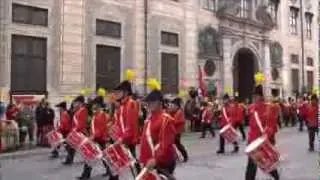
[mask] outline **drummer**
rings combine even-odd
[[[165,113],[162,106],[163,100],[163,96],[160,90],[153,90],[145,99],[146,102],[150,111],[150,115],[147,119],[144,128],[141,139],[140,156],[140,161],[144,167],[150,170],[155,169],[168,177],[172,176],[176,166],[176,155],[174,147],[175,141],[176,131],[174,125],[174,120],[169,114]]]
[[[56,105],[56,106],[59,110],[60,114],[60,122],[59,126],[58,131],[59,132],[63,135],[63,138],[66,138],[68,134],[69,134],[71,130],[71,126],[72,122],[71,121],[70,116],[67,110],[67,103],[64,101]],[[52,153],[51,158],[58,158],[59,156],[59,154],[58,149],[61,147],[59,146],[53,150]]]
[[[72,104],[73,106],[74,112],[75,112],[72,118],[72,130],[78,132],[80,132],[86,135],[87,133],[88,111],[86,107],[85,106],[85,99],[83,96],[79,96],[77,97],[76,97]],[[72,164],[74,159],[75,151],[70,145],[67,145],[66,147],[68,154],[66,158],[66,161],[62,164],[68,165]]]
[[[228,94],[225,94],[223,98],[223,104],[224,102],[222,109],[221,116],[219,120],[219,125],[221,129],[225,126],[229,124],[230,124],[233,126],[234,126],[236,122],[236,118],[233,116],[237,114],[231,111],[234,111],[234,108],[231,107],[231,102]],[[225,152],[225,140],[222,135],[220,135],[219,142],[219,149],[217,152],[217,154],[224,154]],[[232,152],[232,153],[236,153],[239,151],[239,147],[238,142],[234,142],[233,145],[234,145],[234,149]],[[225,110],[225,114],[224,112]]]
[[[182,99],[178,97],[174,97],[169,103],[168,109],[168,113],[174,118],[174,123],[177,133],[177,135],[175,139],[175,144],[177,148],[181,153],[184,159],[183,158],[183,162],[187,162],[188,160],[188,154],[186,149],[182,143],[181,142],[181,136],[184,130],[185,124],[185,120],[184,113],[181,107],[182,101]]]
[[[259,84],[255,89],[254,93],[255,97],[255,101],[249,108],[249,123],[248,140],[248,144],[252,143],[254,141],[260,137],[265,136],[266,136],[270,142],[274,145],[275,145],[275,135],[277,131],[277,114],[275,109],[272,105],[265,102],[263,94],[263,87]],[[257,170],[257,166],[253,160],[249,157],[245,175],[245,179],[248,180],[255,180]],[[280,179],[279,174],[277,170],[274,170],[270,172],[270,174],[274,179],[274,180],[278,180]],[[264,132],[261,132],[259,125],[257,124],[257,120],[254,115],[254,112],[257,112],[259,118]]]
[[[139,138],[139,109],[138,104],[132,97],[133,93],[132,90],[132,86],[130,82],[126,80],[119,84],[114,90],[114,94],[115,100],[121,105],[116,109],[115,116],[116,117],[115,124],[116,128],[120,130],[120,137],[117,139],[115,139],[115,144],[125,144],[129,149],[133,156],[136,157],[136,145],[138,144]],[[136,162],[135,167],[138,172],[140,169],[139,165]]]
[[[103,97],[99,96],[93,100],[92,104],[94,113],[92,119],[91,123],[90,140],[91,140],[96,143],[100,146],[101,150],[103,150],[106,148],[106,144],[109,138],[108,130],[107,126],[108,122],[109,124],[110,118],[108,114],[104,112],[104,106],[105,108]],[[90,179],[92,168],[92,167],[87,164],[84,164],[83,171],[80,177],[77,178],[80,180],[85,180]],[[114,178],[112,175],[110,170],[105,161],[102,161],[106,169],[106,173],[102,176],[110,176],[110,180]]]
[[[318,109],[318,98],[315,94],[311,96],[311,103],[309,103],[306,107],[306,119],[305,119],[307,127],[308,127],[309,147],[309,151],[312,152],[314,151],[314,146],[315,136],[318,131],[318,121],[317,117]]]

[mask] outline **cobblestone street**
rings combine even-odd
[[[183,164],[178,164],[176,171],[176,177],[180,180],[239,180],[244,179],[244,173],[247,159],[244,153],[244,141],[241,145],[241,149],[240,154],[236,155],[227,154],[225,155],[216,155],[215,152],[217,150],[218,138],[213,139],[208,137],[205,140],[199,139],[199,135],[193,134],[189,134],[184,137],[184,143],[187,147],[190,153],[190,162]],[[278,136],[278,146],[281,152],[282,160],[280,167],[281,180],[317,180],[317,164],[316,162],[317,154],[307,152],[307,132],[299,133],[296,129],[282,129]],[[48,156],[40,155],[26,158],[6,160],[2,161],[2,180],[71,180],[78,176],[82,169],[81,158],[77,156],[77,161],[72,167],[66,167],[60,164],[63,159],[57,160],[48,160]],[[99,168],[95,168],[93,174],[93,180],[100,180],[105,179],[100,176],[102,172]],[[267,180],[269,177],[259,172],[257,180]],[[227,150],[232,150],[232,147],[227,146]],[[123,177],[124,180],[133,178]]]

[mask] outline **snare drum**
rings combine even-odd
[[[231,124],[229,124],[225,126],[219,131],[219,133],[224,139],[230,143],[232,143],[237,142],[240,136],[239,135],[236,130],[235,130]]]
[[[92,161],[100,160],[102,157],[102,152],[99,147],[98,145],[97,145],[93,142],[87,139],[81,144],[78,151],[82,156],[86,162],[94,162]]]
[[[115,145],[111,145],[104,150],[103,152],[103,156],[105,160],[109,163],[113,172],[113,173],[118,174],[123,170],[128,167],[135,163],[135,160],[129,150],[124,147],[124,145],[120,145],[119,144]]]
[[[58,146],[59,145],[64,142],[63,135],[59,132],[54,130],[52,131],[47,134],[47,138],[49,143],[53,148]]]
[[[66,141],[69,145],[76,149],[79,149],[81,144],[88,138],[83,134],[79,132],[73,131],[67,136]]]
[[[274,146],[270,143],[266,137],[260,137],[248,145],[245,151],[248,156],[254,160],[258,167],[262,170],[267,173],[270,172],[275,169],[278,164],[279,164],[280,156],[279,152],[276,150]]]

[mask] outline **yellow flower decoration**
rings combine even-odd
[[[107,93],[107,91],[103,88],[99,88],[97,91],[97,95],[100,96],[105,97]]]
[[[70,96],[65,96],[64,99],[64,101],[69,102],[71,102],[72,101],[72,97]]]
[[[147,82],[147,86],[149,89],[150,90],[161,90],[161,86],[159,82],[155,79],[149,79]]]
[[[126,71],[126,80],[131,81],[135,79],[136,75],[136,74],[133,70],[129,69]]]
[[[225,90],[224,90],[226,94],[231,95],[232,95],[233,91],[231,87],[225,87]]]
[[[265,77],[263,73],[259,72],[255,74],[254,77],[256,85],[260,85],[264,83],[265,81]]]
[[[312,93],[316,95],[319,95],[320,92],[318,87],[313,87]]]
[[[179,97],[182,98],[187,97],[188,96],[188,92],[184,90],[180,90],[178,94]]]

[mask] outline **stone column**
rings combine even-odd
[[[181,73],[180,74],[180,88],[185,88],[191,86],[198,86],[197,78],[198,74],[198,63],[197,65],[198,60],[197,58],[198,50],[197,46],[198,36],[197,19],[196,18],[197,12],[194,7],[197,5],[192,1],[188,1],[190,2],[186,2],[185,11],[185,42],[185,59],[180,60],[185,61],[183,64],[182,68],[180,68]],[[186,86],[187,87],[182,87],[182,86]]]
[[[145,25],[144,0],[136,0],[135,3],[135,23],[132,28],[133,28],[135,32],[134,33],[135,38],[134,39],[134,48],[133,53],[134,51],[134,56],[132,60],[134,61],[133,64],[136,74],[135,86],[140,93],[143,93],[144,89],[145,79],[145,50],[145,41],[147,41],[147,39],[145,39]]]
[[[80,92],[81,88],[83,88],[84,70],[84,65],[83,67],[84,59],[84,43],[85,11],[85,0],[64,0],[62,5],[62,9],[61,34],[61,50],[60,73],[60,88],[61,94],[76,94]]]
[[[265,76],[266,79],[265,84],[264,91],[264,95],[267,97],[271,97],[271,84],[272,80],[271,73],[271,65],[270,52],[270,48],[268,40],[263,42],[264,54],[263,59],[264,63],[260,63],[264,65],[262,65],[262,71]]]
[[[232,51],[232,48],[231,39],[227,38],[224,37],[223,42],[223,78],[223,84],[221,88],[223,88],[222,90],[224,94],[225,87],[226,88],[233,88],[233,73],[231,73],[232,71],[233,59],[231,49]]]
[[[6,0],[0,0],[0,88],[6,91],[6,92],[9,90],[10,86],[10,69],[11,69],[9,57],[9,36],[7,26],[11,22],[9,18],[9,7],[10,3]]]

